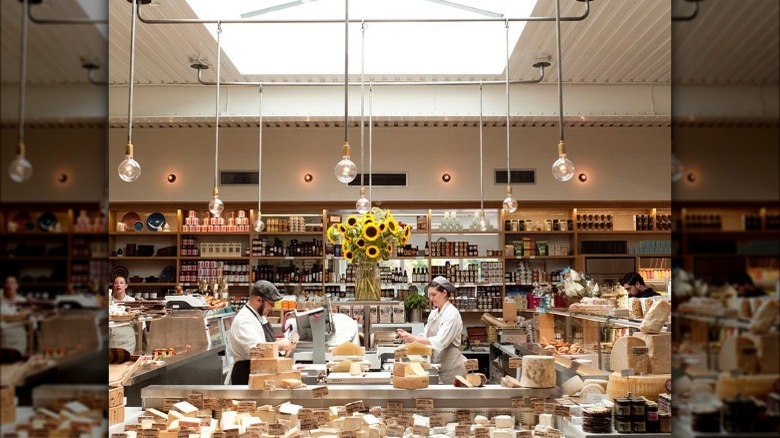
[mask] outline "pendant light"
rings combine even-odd
[[[263,126],[262,107],[263,89],[261,85],[259,92],[259,129],[258,152],[258,200],[257,217],[253,225],[254,231],[259,233],[265,230],[265,224],[262,219],[261,208],[261,188],[262,172],[261,174],[262,166],[262,136]]]
[[[217,55],[216,88],[216,102],[215,135],[214,179],[214,185],[212,198],[207,207],[213,216],[219,216],[224,209],[224,202],[219,198],[218,185],[218,171],[219,137],[220,98],[220,83],[221,61],[221,31],[222,33],[221,23],[217,22]]]
[[[371,207],[370,201],[366,198],[366,194],[364,184],[364,176],[365,172],[364,159],[364,133],[365,129],[364,108],[364,85],[365,35],[366,26],[364,22],[361,27],[362,34],[361,35],[361,110],[360,122],[361,128],[361,141],[360,145],[361,153],[361,181],[360,194],[358,199],[356,202],[356,209],[359,214],[364,214],[370,211]]]
[[[141,173],[141,165],[134,159],[132,139],[133,113],[134,72],[135,43],[136,25],[136,13],[139,0],[131,0],[132,5],[131,20],[131,33],[130,38],[131,42],[130,55],[130,69],[129,88],[128,111],[128,139],[125,148],[125,159],[118,165],[118,174],[121,180],[125,182],[133,182],[138,179]]]
[[[555,179],[564,182],[570,180],[574,174],[574,167],[573,162],[566,157],[564,137],[563,114],[562,77],[562,71],[561,58],[562,60],[561,47],[560,14],[560,0],[556,0],[556,22],[558,77],[559,122],[559,132],[560,138],[558,146],[558,154],[559,158],[552,164],[552,173]]]
[[[479,99],[480,103],[479,122],[479,138],[480,172],[480,210],[477,222],[478,231],[484,232],[488,230],[488,223],[485,215],[484,206],[483,175],[483,87],[480,82],[479,89]]]
[[[505,79],[506,101],[507,108],[506,119],[506,146],[507,168],[507,195],[503,202],[503,208],[506,213],[512,213],[516,211],[518,205],[512,193],[511,180],[510,153],[510,106],[509,83],[509,22],[508,19],[505,23],[506,43],[506,56]]]
[[[349,22],[348,14],[349,6],[349,1],[345,0],[345,64],[344,87],[345,100],[344,135],[344,144],[342,147],[342,160],[337,163],[335,167],[335,174],[337,179],[343,183],[348,183],[354,180],[357,174],[357,168],[350,156],[350,146],[348,142],[348,52],[349,42],[348,44]]]
[[[23,183],[30,179],[33,169],[31,164],[26,158],[25,153],[24,134],[25,116],[26,82],[27,44],[27,37],[28,21],[27,16],[29,5],[29,0],[23,0],[21,29],[20,68],[19,103],[18,101],[19,114],[18,121],[19,125],[18,130],[18,139],[16,152],[16,156],[9,166],[9,175],[12,180],[17,183]]]

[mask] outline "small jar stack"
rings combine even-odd
[[[612,433],[612,410],[606,407],[592,407],[583,409],[583,431],[590,433]]]

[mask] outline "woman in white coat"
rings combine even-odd
[[[449,295],[455,291],[455,287],[444,277],[438,275],[427,287],[429,299],[433,307],[425,326],[423,335],[415,336],[401,329],[396,330],[399,336],[404,342],[411,342],[415,341],[431,346],[434,352],[433,362],[440,364],[439,376],[441,384],[453,384],[457,375],[466,376],[465,359],[459,348],[461,344],[461,334],[463,327],[462,319],[457,308],[449,302]]]
[[[109,338],[109,347],[123,349],[127,351],[132,355],[136,353],[136,341],[137,335],[135,330],[135,324],[129,324],[116,327],[110,329]],[[126,291],[127,287],[127,279],[120,275],[114,278],[111,302],[129,302],[136,301],[134,297],[127,295]]]

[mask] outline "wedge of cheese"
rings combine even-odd
[[[759,365],[759,369],[760,373],[765,374],[776,373],[780,372],[780,361],[777,359],[780,358],[780,333],[757,334],[746,334],[752,340],[758,349]]]
[[[293,363],[293,358],[284,358],[278,357],[276,358],[255,358],[251,359],[250,370],[250,374],[274,374],[288,371],[292,371]]]
[[[551,356],[527,355],[523,357],[520,385],[527,388],[550,388],[555,387],[555,381],[556,377],[555,370],[555,358]]]
[[[335,356],[361,356],[365,355],[365,348],[354,344],[350,342],[345,342],[337,346],[331,348],[331,354]]]
[[[289,389],[295,389],[303,386],[303,384],[301,380],[290,378],[286,379],[284,379],[280,381],[280,385],[282,388]]]
[[[408,355],[419,355],[423,356],[428,355],[428,356],[432,355],[432,348],[429,346],[416,341],[405,345],[405,349]]]
[[[569,379],[563,382],[561,386],[563,396],[564,395],[572,395],[579,391],[583,388],[584,384],[581,378],[577,374]]]
[[[349,374],[353,376],[361,375],[363,372],[362,368],[362,364],[359,362],[352,362],[349,369]]]
[[[610,357],[610,366],[612,371],[619,372],[625,369],[629,369],[634,370],[635,366],[637,366],[636,359],[633,353],[633,347],[646,347],[645,341],[637,337],[631,336],[625,336],[615,340]]]
[[[455,379],[453,383],[455,387],[460,387],[473,388],[474,386],[469,380],[462,376],[458,375]]]
[[[278,345],[274,342],[262,342],[253,347],[250,350],[250,354],[251,358],[264,358],[271,359],[279,357]]]
[[[400,376],[393,376],[393,387],[401,389],[416,389],[427,388],[429,384],[429,378],[427,375],[423,376],[416,376],[415,375],[402,377]]]
[[[671,305],[669,301],[664,299],[659,299],[654,301],[650,308],[645,312],[644,317],[640,325],[639,329],[644,332],[649,333],[660,333],[664,325],[671,314]]]
[[[780,304],[776,298],[770,298],[765,300],[756,311],[748,327],[748,328],[751,333],[758,334],[768,333],[778,317],[780,310]]]
[[[338,362],[333,362],[329,363],[329,367],[332,372],[349,372],[353,363],[350,359],[346,359]]]
[[[671,373],[671,333],[650,334],[639,331],[633,334],[633,336],[643,340],[649,351],[651,370],[651,374],[667,374]]]
[[[749,337],[737,335],[725,339],[722,343],[718,358],[719,371],[727,371],[738,369],[747,374],[754,374],[758,372],[759,365],[757,351],[755,344]]]

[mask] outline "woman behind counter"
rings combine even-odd
[[[124,325],[126,326],[115,327],[110,330],[109,345],[110,348],[120,348],[126,350],[131,354],[135,354],[136,346],[136,335],[134,325]],[[120,302],[127,302],[136,301],[134,297],[127,295],[126,291],[127,287],[127,280],[121,275],[114,278],[112,294],[111,299],[111,303]]]
[[[20,321],[2,322],[0,329],[1,338],[0,345],[3,349],[10,349],[18,351],[22,355],[27,355],[28,352],[27,331],[25,323]],[[19,309],[16,303],[26,302],[26,299],[18,293],[19,286],[17,278],[13,275],[9,275],[4,280],[2,298],[0,302],[0,313],[5,314],[12,314],[19,313]]]
[[[431,346],[434,351],[433,363],[440,363],[439,375],[441,384],[452,384],[458,375],[466,376],[465,359],[459,348],[461,341],[461,334],[463,327],[462,319],[457,308],[449,302],[449,295],[455,291],[455,287],[444,277],[438,275],[427,287],[429,300],[434,308],[431,312],[425,326],[423,335],[415,336],[401,329],[397,330],[398,336],[405,342],[411,342],[415,341]]]

